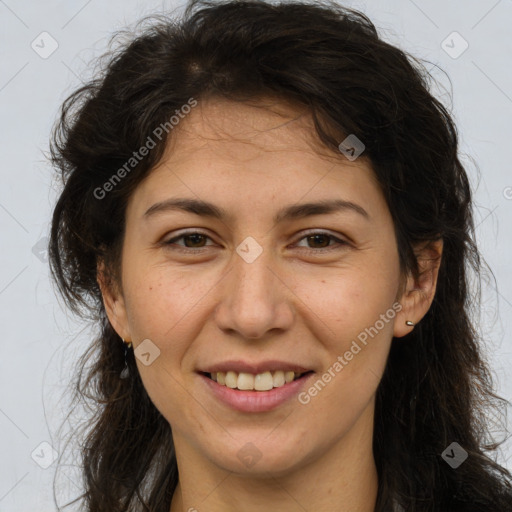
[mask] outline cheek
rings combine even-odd
[[[157,265],[145,268],[141,265],[136,271],[132,268],[126,291],[128,320],[133,338],[140,341],[148,338],[156,343],[171,364],[177,365],[190,345],[199,336],[204,320],[206,298],[218,281],[218,275],[197,272],[192,269],[180,269],[172,268],[168,265]]]
[[[171,277],[163,267],[148,267],[146,262],[142,262],[138,267],[135,263],[130,268],[126,267],[126,300],[128,317],[132,330],[139,336],[161,339],[162,330],[167,330],[184,315],[187,308],[186,297],[183,297],[179,278],[175,275]]]
[[[133,338],[139,343],[149,338],[158,348],[155,358],[150,348],[151,362],[147,365],[140,359],[135,360],[145,389],[153,403],[169,423],[179,418],[186,422],[186,418],[190,413],[187,403],[190,397],[184,390],[181,374],[181,366],[185,355],[196,335],[196,322],[192,321],[196,301],[192,295],[194,287],[186,285],[187,279],[180,278],[178,272],[173,272],[171,277],[169,270],[162,267],[149,268],[144,271],[139,267],[138,271],[131,274],[132,278],[126,288],[128,322]]]
[[[392,322],[386,322],[384,326],[380,320],[380,314],[385,314],[393,304],[398,284],[398,278],[396,272],[390,272],[389,268],[367,263],[363,265],[355,265],[325,270],[322,275],[304,277],[300,279],[295,279],[294,293],[301,299],[304,317],[309,316],[312,320],[312,325],[316,324],[319,330],[318,334],[319,338],[330,340],[330,344],[340,349],[366,329],[372,326],[378,321],[378,329],[388,335],[392,330]],[[392,310],[388,316],[394,315]]]
[[[375,257],[372,263],[369,257],[365,263],[337,269],[328,277],[302,281],[302,292],[297,289],[297,295],[303,294],[308,299],[304,301],[315,314],[308,313],[311,320],[309,328],[322,343],[326,352],[325,367],[319,378],[328,383],[324,388],[322,384],[316,387],[322,389],[317,406],[326,405],[331,412],[338,411],[340,422],[345,414],[354,418],[375,392],[384,370],[391,343],[396,311],[393,307],[398,281],[398,270],[393,266],[394,262]]]

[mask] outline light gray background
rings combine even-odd
[[[0,0],[0,121],[2,128],[0,207],[1,244],[0,259],[0,324],[2,328],[0,386],[0,512],[54,511],[52,484],[56,463],[44,469],[36,463],[52,462],[51,446],[61,455],[66,435],[74,430],[81,414],[64,423],[63,432],[57,432],[69,410],[67,387],[76,358],[84,351],[90,337],[90,329],[63,310],[51,284],[45,254],[37,251],[37,243],[44,244],[56,192],[51,170],[42,156],[59,106],[66,96],[92,74],[91,59],[104,51],[110,34],[144,15],[184,6],[183,2],[120,0],[107,2],[80,0],[56,1]],[[428,67],[443,85],[436,93],[449,106],[448,90],[453,87],[453,111],[461,136],[461,152],[475,190],[477,234],[481,249],[497,280],[497,292],[491,279],[485,290],[480,324],[488,342],[487,351],[500,396],[512,400],[512,276],[508,268],[511,250],[512,178],[510,167],[510,124],[512,109],[512,65],[512,0],[426,0],[345,1],[346,5],[365,11],[386,39],[431,63]],[[59,474],[58,497],[60,505],[80,492],[80,474],[69,465]],[[31,48],[34,39],[43,52],[40,33],[47,31],[58,44],[58,49],[45,60]],[[512,470],[512,444],[508,442],[497,460]],[[453,31],[457,31],[470,46],[455,59],[442,47],[456,55],[464,47]],[[473,162],[477,163],[482,175],[479,179]],[[45,39],[44,50],[50,49],[50,39]],[[434,65],[446,71],[451,83]]]

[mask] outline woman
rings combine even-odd
[[[52,272],[71,309],[83,315],[90,313],[102,331],[82,360],[94,359],[76,395],[92,398],[98,408],[83,449],[86,510],[95,511],[320,511],[512,511],[511,474],[487,456],[485,410],[496,401],[471,315],[470,269],[479,274],[480,256],[474,241],[471,192],[466,173],[457,156],[458,136],[448,111],[428,92],[426,74],[415,60],[379,38],[373,25],[363,14],[328,3],[191,2],[179,24],[163,18],[114,52],[102,76],[68,97],[52,140],[52,157],[65,182],[53,215],[50,255]]]

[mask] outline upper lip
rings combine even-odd
[[[304,373],[312,370],[300,365],[288,362],[276,360],[269,360],[258,362],[252,362],[240,360],[232,360],[212,364],[197,371],[208,373],[223,372],[233,371],[238,373],[242,372],[246,373],[257,374],[269,371],[275,371],[279,370],[286,371],[292,371],[298,373]]]

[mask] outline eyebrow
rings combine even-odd
[[[312,216],[317,215],[334,213],[342,211],[350,211],[355,212],[363,217],[367,220],[370,220],[370,216],[366,210],[361,206],[353,202],[340,199],[334,199],[286,206],[277,212],[273,219],[275,224],[285,221],[295,220]],[[144,213],[143,218],[148,219],[159,213],[174,211],[182,211],[192,213],[200,216],[209,217],[221,220],[230,218],[227,211],[222,208],[207,201],[188,198],[172,198],[154,204]]]

